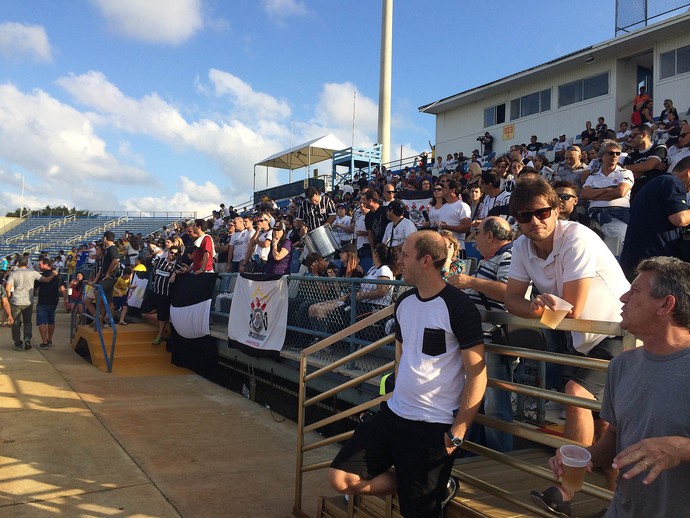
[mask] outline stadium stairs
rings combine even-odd
[[[453,474],[459,481],[459,489],[454,499],[448,503],[444,511],[444,518],[524,518],[538,516],[547,518],[555,516],[532,505],[528,494],[531,489],[544,489],[550,484],[537,476],[525,474],[497,461],[480,457],[469,457],[455,461]],[[351,496],[347,502],[342,495],[333,497],[321,497],[317,507],[317,518],[402,518],[397,496],[379,497],[374,496],[358,497]],[[602,500],[579,493],[573,504],[574,516],[591,516],[603,509]],[[546,466],[551,453],[539,448],[511,453],[511,457],[516,460],[540,466]],[[487,483],[504,491],[504,498],[490,495],[480,489],[481,483]],[[596,474],[588,474],[587,482],[603,485],[603,477]],[[511,504],[510,499],[520,502],[521,506]],[[525,505],[530,507],[529,511],[525,510]]]
[[[167,352],[165,342],[158,345],[151,344],[157,334],[157,328],[147,323],[132,323],[126,326],[117,325],[117,336],[113,364],[113,373],[122,376],[158,376],[191,374],[189,370],[175,366],[171,362],[171,354]],[[76,352],[103,371],[107,371],[106,361],[99,337],[98,332],[88,325],[79,325],[76,329],[71,345]],[[112,328],[103,328],[102,332],[106,350],[110,351],[113,333]]]

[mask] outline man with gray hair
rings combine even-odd
[[[478,308],[487,311],[506,311],[504,303],[509,270],[512,256],[513,237],[514,233],[509,224],[504,218],[492,216],[481,221],[475,235],[475,245],[483,258],[479,263],[476,273],[472,276],[462,274],[450,276],[447,280],[450,284],[464,290]],[[512,422],[513,416],[510,393],[501,389],[487,388],[484,398],[484,415],[507,422]],[[488,376],[495,379],[512,382],[512,358],[488,352],[485,355]],[[486,446],[501,452],[511,451],[513,447],[513,434],[502,432],[490,427],[485,427]],[[482,323],[485,334],[494,329],[492,324]]]
[[[32,298],[34,287],[36,282],[48,283],[57,276],[57,272],[53,271],[45,276],[38,272],[28,269],[29,258],[25,256],[18,261],[18,268],[11,273],[5,285],[11,308],[12,324],[12,335],[15,351],[31,350],[33,302]],[[24,326],[22,341],[21,329],[22,322]]]
[[[610,361],[600,416],[610,424],[597,442],[587,448],[591,454],[591,467],[611,467],[621,470],[613,498],[605,514],[607,518],[635,516],[646,517],[686,517],[690,506],[690,428],[685,409],[690,408],[690,393],[687,380],[690,367],[690,264],[672,257],[653,257],[642,261],[637,268],[638,274],[629,291],[620,297],[623,303],[621,327],[634,335],[644,343],[641,347],[622,352]],[[532,499],[541,506],[562,516],[572,516],[571,495],[554,486],[541,493],[532,491]],[[548,462],[556,478],[563,475],[562,459],[558,453]]]

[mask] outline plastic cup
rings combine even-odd
[[[556,302],[554,311],[548,307],[545,307],[540,322],[551,329],[555,329],[565,317],[573,307],[571,304],[564,300],[552,295]]]
[[[563,487],[569,491],[574,492],[581,490],[587,470],[587,466],[591,458],[591,454],[584,448],[574,445],[564,445],[559,448],[563,468],[563,472],[561,480]]]

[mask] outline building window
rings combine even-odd
[[[501,104],[491,107],[485,108],[484,113],[484,127],[495,126],[493,125],[501,124],[505,122],[505,104]]]
[[[606,73],[602,74],[559,86],[559,107],[565,106],[586,100],[609,94],[609,75],[607,71]]]
[[[542,91],[527,95],[520,98],[511,100],[510,113],[511,120],[512,120],[550,110],[551,90],[547,89]]]
[[[664,79],[688,72],[690,71],[690,46],[686,46],[661,54],[660,79]]]

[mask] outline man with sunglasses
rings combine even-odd
[[[395,192],[396,194],[395,184],[388,183],[383,186],[383,199],[381,205],[387,207],[391,202],[395,200]]]
[[[520,181],[512,193],[509,206],[511,214],[518,222],[522,235],[515,241],[506,292],[506,307],[510,313],[523,318],[540,318],[546,306],[552,308],[556,305],[553,296],[562,298],[574,306],[567,317],[616,322],[620,321],[620,296],[629,289],[629,284],[615,258],[602,240],[588,228],[575,222],[559,220],[559,199],[553,188],[542,179]],[[572,332],[572,344],[576,355],[609,360],[622,350],[622,338],[592,333]],[[566,374],[565,393],[591,399],[601,397],[606,377],[606,372],[575,368]],[[594,424],[592,411],[567,405],[564,437],[589,445],[594,440]],[[540,293],[531,300],[524,298],[531,282]]]
[[[642,187],[650,180],[659,175],[664,173],[667,169],[667,149],[665,145],[661,144],[654,144],[652,141],[652,128],[645,123],[632,129],[629,142],[634,151],[626,156],[623,165],[633,173],[635,184],[632,189],[630,195],[631,201]]]
[[[616,140],[605,140],[598,154],[601,161],[601,167],[588,176],[579,195],[584,200],[589,201],[588,215],[600,225],[602,231],[606,237],[612,238],[611,245],[614,255],[618,256],[622,247],[630,215],[630,192],[634,182],[633,173],[617,164],[621,154],[621,146]]]
[[[675,147],[678,151],[671,156],[669,148],[669,162],[668,171],[673,172],[676,166],[681,160],[690,155],[690,126],[686,125],[681,128]]]

